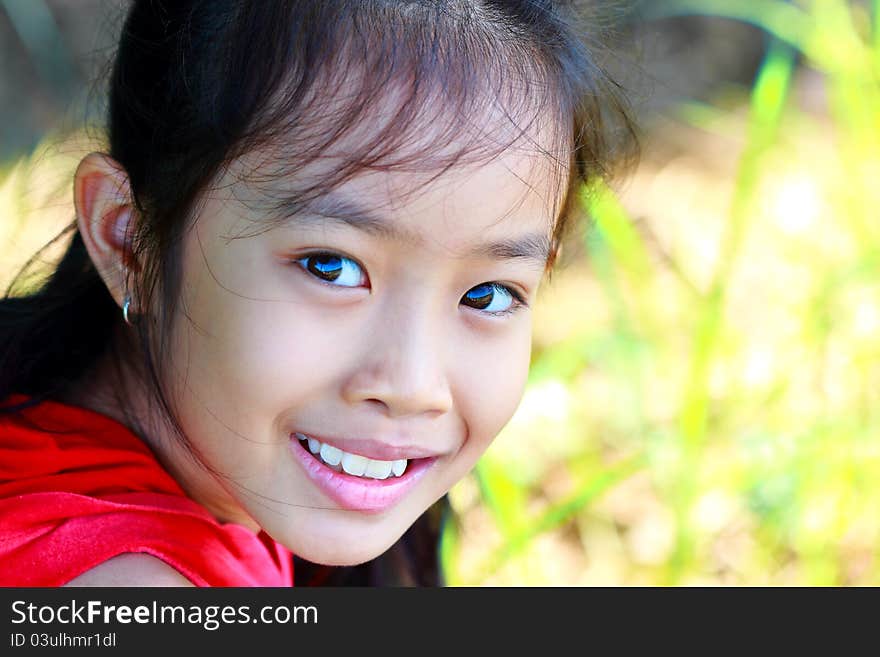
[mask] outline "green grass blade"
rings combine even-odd
[[[724,322],[723,314],[727,288],[751,215],[751,205],[761,172],[761,160],[776,138],[782,118],[795,63],[794,52],[786,46],[776,43],[769,50],[758,76],[752,94],[748,143],[742,157],[721,256],[709,293],[699,308],[694,336],[693,354],[679,420],[682,455],[676,489],[673,496],[678,524],[678,533],[668,575],[671,583],[677,582],[691,556],[693,546],[689,519],[699,474],[700,458],[707,435],[710,402],[709,381],[716,354],[716,347]]]
[[[795,5],[779,0],[668,0],[661,2],[654,1],[643,3],[642,15],[646,18],[652,19],[691,15],[700,15],[727,18],[749,23],[766,31],[779,40],[799,50],[804,50],[807,46],[807,40],[812,28],[811,16]]]
[[[513,536],[519,529],[525,515],[526,495],[522,487],[510,478],[505,471],[502,465],[493,458],[491,453],[487,453],[480,460],[475,469],[475,473],[482,497],[486,505],[491,512],[500,530],[505,537]]]
[[[586,507],[616,485],[643,469],[648,464],[645,454],[638,454],[622,461],[608,468],[586,482],[572,495],[567,499],[550,507],[538,517],[522,524],[522,529],[510,538],[487,559],[481,567],[477,569],[475,577],[469,579],[480,582],[491,576],[509,560],[526,548],[537,536],[554,529],[570,521]]]

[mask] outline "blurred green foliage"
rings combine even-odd
[[[447,527],[443,563],[451,584],[670,584],[827,585],[880,583],[877,547],[880,536],[880,427],[878,411],[880,332],[880,264],[876,216],[880,188],[880,2],[741,0],[673,0],[647,3],[646,20],[697,13],[748,22],[766,31],[769,46],[752,88],[737,107],[681,102],[674,122],[689,138],[726,143],[733,166],[719,173],[685,159],[644,166],[618,195],[600,182],[582,195],[592,221],[581,233],[586,257],[554,275],[546,303],[536,310],[536,357],[523,405],[478,467],[452,494],[458,520]],[[819,89],[826,105],[822,113],[803,108],[804,89]]]

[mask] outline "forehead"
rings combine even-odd
[[[453,166],[441,173],[391,172],[364,172],[341,185],[335,190],[316,199],[308,208],[321,216],[334,216],[341,204],[351,209],[351,201],[395,222],[401,232],[415,235],[425,227],[453,242],[457,238],[466,240],[483,233],[506,232],[525,229],[550,233],[553,226],[556,189],[556,179],[544,160],[532,154],[509,151],[486,163]]]
[[[483,137],[487,143],[469,143],[459,139],[442,141],[429,130],[409,139],[405,147],[386,154],[387,162],[358,158],[363,151],[364,137],[355,132],[338,139],[331,147],[298,167],[283,147],[270,145],[247,154],[235,162],[228,171],[236,196],[266,214],[282,219],[306,212],[331,216],[344,205],[348,211],[354,206],[369,208],[403,222],[438,213],[451,221],[456,218],[493,219],[498,223],[529,217],[533,223],[552,231],[566,191],[570,172],[554,149],[555,135],[549,128],[511,136],[509,126],[507,134],[488,134]]]
[[[235,196],[259,210],[259,215],[282,219],[306,213],[329,214],[345,199],[347,208],[364,207],[417,231],[418,220],[435,219],[433,228],[452,231],[508,229],[517,221],[552,232],[568,186],[571,140],[557,114],[524,91],[519,98],[502,101],[497,91],[471,91],[463,97],[441,93],[435,97],[416,96],[406,84],[390,84],[379,93],[366,95],[345,91],[358,86],[363,75],[354,67],[330,70],[284,131],[232,162],[221,185],[235,185]]]
[[[344,227],[353,227],[385,244],[394,246],[419,257],[483,257],[523,262],[543,270],[550,255],[556,208],[559,204],[559,174],[547,157],[528,148],[510,148],[488,161],[451,166],[440,172],[363,169],[350,178],[303,201],[299,186],[310,175],[321,178],[321,164],[314,164],[311,171],[273,179],[271,191],[249,187],[236,193],[239,201],[242,195],[248,196],[246,222],[235,221],[224,233],[244,237],[252,227],[256,233],[264,232],[259,226],[297,231],[301,235],[323,239],[331,232]]]

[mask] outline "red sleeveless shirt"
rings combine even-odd
[[[262,531],[259,535],[238,524],[218,522],[205,508],[191,500],[159,463],[146,445],[124,425],[104,414],[54,401],[44,401],[15,415],[0,415],[0,586],[59,586],[115,556],[125,553],[145,553],[160,558],[197,586],[291,586],[293,582],[292,554]],[[28,396],[15,394],[4,400],[4,407],[29,400]]]

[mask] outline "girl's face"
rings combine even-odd
[[[277,181],[274,195],[242,183],[220,184],[209,194],[184,242],[182,303],[167,359],[171,366],[170,385],[183,430],[213,475],[194,465],[172,441],[165,441],[166,462],[190,494],[222,519],[262,529],[305,559],[336,565],[360,563],[381,554],[434,502],[468,472],[514,412],[523,391],[530,355],[532,303],[545,269],[558,190],[548,163],[533,154],[512,149],[485,165],[454,168],[432,181],[428,175],[389,172],[361,174],[279,227],[263,232],[270,202],[288,187]]]

